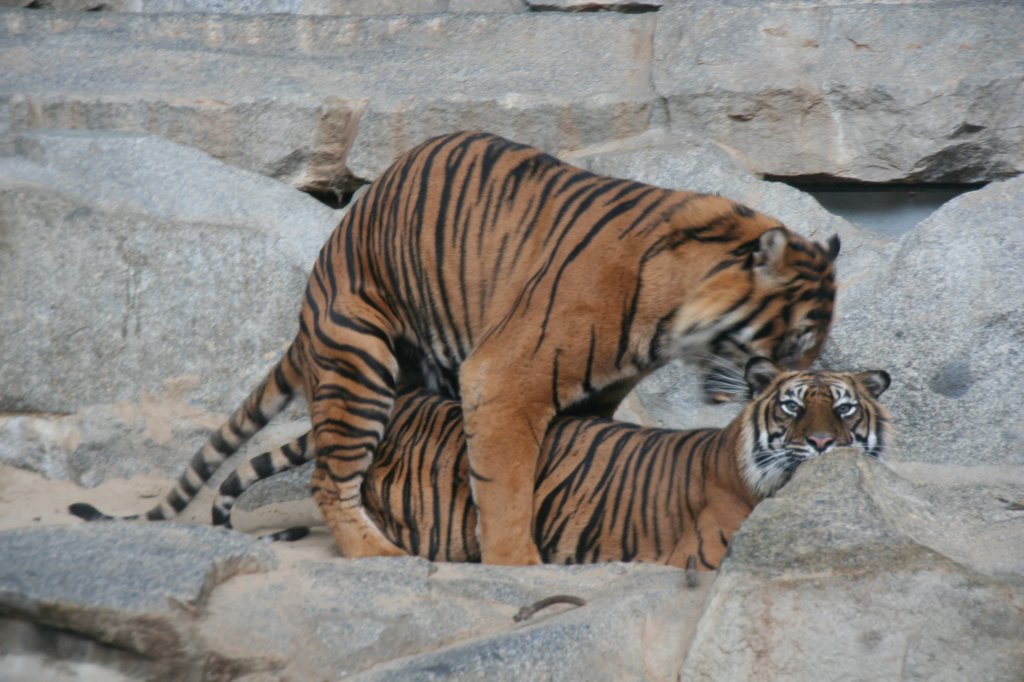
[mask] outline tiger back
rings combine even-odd
[[[841,447],[854,447],[869,456],[880,457],[890,438],[889,416],[877,399],[891,382],[886,372],[784,372],[768,360],[752,360],[744,376],[753,398],[726,428],[683,431],[641,427],[605,419],[563,417],[555,420],[544,438],[534,489],[534,539],[546,563],[590,563],[604,561],[646,561],[684,567],[692,555],[702,570],[717,568],[736,529],[758,502],[781,488],[801,463]],[[400,394],[392,424],[363,486],[364,502],[388,538],[411,554],[434,560],[479,561],[480,551],[476,533],[477,513],[470,494],[467,458],[459,404],[413,388]]]

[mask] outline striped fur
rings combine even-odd
[[[607,420],[562,417],[555,420],[544,438],[533,499],[533,537],[545,563],[589,563],[603,561],[648,561],[685,567],[689,556],[696,556],[699,569],[716,569],[735,530],[757,502],[781,488],[800,463],[847,445],[879,457],[888,437],[888,415],[876,399],[890,383],[885,372],[843,373],[821,372],[782,372],[767,360],[756,360],[757,367],[747,373],[756,396],[726,428],[684,431],[644,428]],[[402,399],[364,487],[366,502],[388,538],[411,553],[435,560],[479,560],[476,517],[467,486],[468,465],[457,405],[419,392]],[[794,395],[802,407],[794,418],[779,406]],[[837,417],[836,410],[845,405],[854,406],[845,418]]]
[[[480,510],[483,559],[495,563],[532,563],[541,558],[530,536],[532,511],[529,484],[537,463],[539,439],[556,414],[609,415],[635,382],[673,357],[705,365],[709,395],[719,397],[720,363],[738,368],[753,355],[769,356],[786,367],[805,368],[817,357],[833,316],[835,240],[824,246],[803,239],[772,219],[722,197],[674,191],[587,173],[537,150],[485,133],[457,133],[431,139],[398,159],[353,205],[323,248],[313,268],[300,316],[300,331],[289,354],[298,375],[267,390],[303,390],[309,404],[317,464],[312,483],[315,498],[344,556],[395,554],[401,551],[379,531],[361,503],[360,489],[374,451],[389,422],[399,381],[424,386],[461,401],[469,443],[471,490]],[[266,391],[257,390],[250,402],[267,405]]]
[[[877,399],[890,383],[886,372],[783,372],[767,359],[750,361],[744,380],[754,398],[726,428],[676,431],[640,427],[604,419],[561,417],[552,423],[543,442],[534,491],[534,539],[545,562],[576,563],[635,560],[684,566],[691,555],[702,569],[717,569],[734,531],[758,501],[780,489],[802,461],[825,455],[837,447],[852,447],[878,458],[889,440],[889,417]],[[480,560],[480,550],[476,534],[477,514],[470,495],[466,446],[458,402],[443,399],[416,388],[400,392],[391,424],[362,488],[366,507],[388,538],[407,552],[433,560],[460,561]]]

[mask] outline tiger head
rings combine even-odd
[[[758,498],[769,496],[785,484],[800,463],[828,453],[839,447],[852,447],[870,456],[880,458],[889,436],[889,415],[877,399],[891,384],[890,376],[882,370],[847,373],[819,371],[784,371],[767,358],[754,358],[747,363],[745,376],[752,400],[746,405],[738,419],[742,420],[745,445],[741,458],[741,469],[745,482]]]
[[[723,232],[733,237],[719,257],[702,268],[695,294],[671,322],[676,356],[697,362],[703,368],[705,397],[712,402],[726,402],[745,392],[742,369],[750,358],[767,357],[786,369],[806,369],[817,359],[826,340],[832,320],[836,288],[834,266],[841,246],[838,237],[832,236],[825,245],[810,241],[780,225],[775,219],[721,197],[707,198],[702,219],[709,224],[725,224]]]

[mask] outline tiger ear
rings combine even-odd
[[[747,362],[744,373],[745,380],[751,392],[752,397],[758,396],[768,388],[782,371],[774,362],[767,358],[763,357],[754,357]]]
[[[784,227],[776,227],[766,231],[759,236],[757,249],[754,255],[754,264],[759,268],[773,273],[781,271],[788,244],[788,234]]]
[[[828,239],[827,246],[827,256],[830,261],[834,261],[840,253],[840,240],[838,235],[834,235]]]
[[[882,370],[873,370],[858,373],[855,376],[859,383],[875,398],[877,398],[888,389],[891,384],[891,378],[889,374]]]

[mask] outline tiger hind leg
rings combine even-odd
[[[118,517],[112,517],[85,503],[76,503],[69,506],[70,513],[86,521],[107,520],[111,519],[160,521],[174,517],[190,502],[223,462],[289,404],[295,392],[302,384],[297,343],[293,343],[285,355],[230,417],[193,456],[190,462],[171,490],[160,503],[145,513]]]
[[[351,341],[362,342],[361,347],[347,345],[348,353],[333,358],[328,365],[320,361],[310,404],[310,410],[317,464],[311,482],[314,499],[343,557],[402,556],[406,553],[386,537],[364,507],[361,487],[394,406],[398,363],[390,349],[378,338],[367,335]]]

